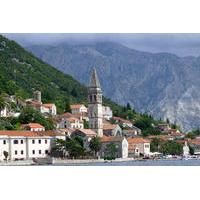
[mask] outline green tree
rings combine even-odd
[[[93,151],[95,156],[97,156],[97,153],[100,151],[101,147],[101,139],[100,138],[96,136],[97,137],[94,137],[90,140],[89,147],[91,150],[92,151]]]
[[[74,137],[73,139],[75,142],[83,147],[84,147],[84,142],[82,137],[78,136]]]
[[[132,109],[129,102],[128,101],[126,108],[128,110],[132,110]]]
[[[63,111],[71,113],[71,109],[70,106],[71,102],[70,104],[70,99],[68,98],[66,98],[65,103],[65,110]]]
[[[150,145],[150,151],[153,152],[159,152],[160,150],[161,144],[162,146],[162,141],[158,138],[153,138]]]
[[[161,133],[161,132],[158,128],[152,127],[142,130],[142,135],[145,137],[149,135],[160,135]]]
[[[194,155],[194,148],[193,147],[189,145],[189,153],[192,155]]]
[[[84,119],[83,121],[84,125],[84,129],[88,129],[89,127],[89,122]]]
[[[117,144],[112,143],[108,144],[107,143],[105,154],[106,152],[106,158],[114,160],[115,158],[116,160],[117,154],[118,149],[116,145]]]
[[[26,107],[21,110],[21,113],[19,117],[19,122],[24,124],[31,123],[31,122],[38,123],[44,126],[46,130],[50,130],[54,129],[54,125],[53,124],[52,119],[48,118],[46,118],[38,111],[31,107]]]
[[[195,133],[191,132],[190,131],[187,135],[186,133],[186,138],[194,139],[196,137]]]
[[[161,152],[165,155],[181,155],[183,153],[183,149],[182,145],[178,143],[175,141],[168,141],[164,142],[161,146]]]

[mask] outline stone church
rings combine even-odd
[[[99,80],[97,74],[96,69],[93,69],[90,82],[88,89],[88,110],[89,124],[89,128],[96,132],[99,137],[102,137],[103,135],[103,122],[102,97],[102,92]]]
[[[97,134],[97,136],[101,138],[102,146],[101,152],[101,156],[104,157],[106,152],[107,147],[109,143],[115,144],[116,148],[117,148],[116,157],[127,158],[128,156],[128,142],[125,137],[120,136],[120,134],[112,134],[112,136],[108,136],[104,135],[103,117],[102,98],[102,92],[99,80],[97,74],[96,69],[93,69],[88,89],[88,112],[89,124],[89,128]]]

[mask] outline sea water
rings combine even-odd
[[[116,161],[112,162],[108,162],[90,163],[79,163],[59,164],[55,166],[57,166],[61,165],[68,166],[200,166],[200,159],[191,159],[189,160],[144,160],[138,161],[138,160],[119,162]]]

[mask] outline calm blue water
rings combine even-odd
[[[200,159],[196,160],[195,159],[193,160],[150,160],[134,161],[118,162],[100,163],[93,163],[85,164],[87,163],[75,164],[60,164],[60,166],[200,166]],[[59,166],[58,164],[57,166]]]

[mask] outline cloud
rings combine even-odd
[[[187,55],[200,56],[200,34],[191,34],[193,33],[188,34],[180,33],[174,34],[146,33],[107,33],[103,34],[93,33],[37,33],[28,33],[22,34],[2,34],[7,37],[16,41],[25,46],[30,45],[37,44],[48,44],[52,45],[57,43],[61,43],[65,42],[70,43],[91,43],[103,41],[108,41],[117,42],[127,46],[134,49],[151,52],[155,53],[156,52],[165,52],[174,53],[180,56],[189,56]]]

